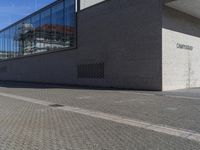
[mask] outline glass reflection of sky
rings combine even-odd
[[[17,21],[24,17],[41,8],[56,0],[1,0],[0,3],[0,30]]]

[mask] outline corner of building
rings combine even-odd
[[[187,6],[191,8],[196,7],[193,2],[185,0],[183,1],[178,0],[176,1],[172,1],[168,3],[164,6],[163,12],[162,23],[162,77],[163,81],[162,86],[164,91],[196,87],[200,87],[200,74],[199,69],[200,63],[199,59],[200,53],[199,49],[200,37],[200,32],[199,28],[200,24],[200,19],[192,14],[192,10],[188,11]],[[184,5],[187,3],[188,5]]]

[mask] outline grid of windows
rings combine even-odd
[[[75,47],[76,41],[76,29],[75,4],[75,0],[58,0],[52,4],[27,17],[5,29],[0,32],[0,60],[3,60],[15,57],[34,54],[49,51],[53,51],[65,48],[71,48]]]

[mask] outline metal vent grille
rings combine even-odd
[[[96,63],[94,64],[82,64],[78,65],[78,78],[84,78],[99,79],[103,79],[104,77],[104,63]]]

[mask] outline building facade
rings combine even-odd
[[[170,90],[183,88],[200,87],[200,74],[199,70],[200,62],[198,58],[200,53],[199,31],[200,23],[199,5],[198,0],[105,0],[59,0],[12,25],[0,32],[0,80],[5,81],[33,82],[88,86],[154,90]]]

